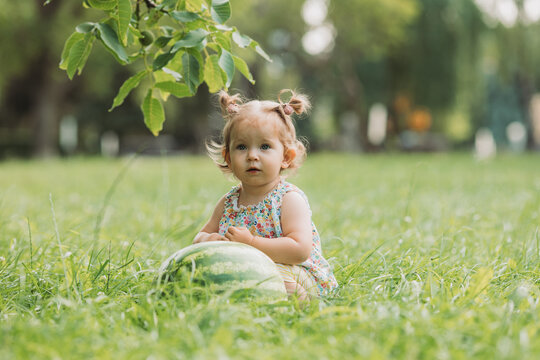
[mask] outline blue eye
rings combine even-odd
[[[236,149],[239,150],[245,150],[246,148],[247,147],[243,144],[240,144],[236,146]]]
[[[268,144],[263,144],[262,146],[261,144],[261,148],[262,150],[266,150],[270,149],[270,145]]]

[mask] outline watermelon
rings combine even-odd
[[[157,283],[164,283],[175,281],[185,284],[197,284],[218,293],[229,292],[235,295],[263,296],[278,299],[286,298],[286,289],[275,264],[266,254],[251,246],[240,243],[220,241],[211,241],[188,246],[176,252],[163,262],[159,269]]]

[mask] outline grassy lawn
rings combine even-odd
[[[3,359],[45,358],[224,359],[230,358],[285,359],[397,358],[410,359],[538,359],[540,350],[540,155],[504,156],[488,162],[476,162],[470,154],[438,155],[382,155],[370,156],[325,154],[312,156],[290,181],[302,188],[310,199],[314,220],[323,238],[323,250],[334,268],[341,289],[334,296],[302,307],[294,300],[274,304],[229,302],[225,295],[197,299],[187,290],[174,297],[158,297],[152,284],[157,266],[172,253],[188,244],[208,217],[220,196],[233,186],[206,157],[114,159],[78,159],[59,161],[0,163],[0,354]]]

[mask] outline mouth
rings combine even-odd
[[[261,170],[257,168],[253,167],[250,168],[246,171],[251,174],[256,174],[260,172]]]

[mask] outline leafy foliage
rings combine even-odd
[[[121,65],[129,65],[138,62],[144,63],[144,69],[126,80],[119,90],[110,109],[120,106],[131,91],[140,86],[147,87],[146,95],[141,106],[146,126],[156,136],[161,132],[165,116],[162,102],[171,94],[179,98],[193,96],[204,81],[212,93],[230,86],[236,69],[254,84],[254,80],[245,61],[233,53],[232,43],[241,48],[250,48],[270,62],[269,57],[256,41],[240,33],[237,28],[224,25],[231,15],[231,6],[229,0],[84,0],[84,7],[99,10],[105,13],[105,17],[98,22],[86,22],[78,25],[66,41],[61,56],[60,68],[66,71],[70,79],[82,72],[96,40],[102,44]]]

